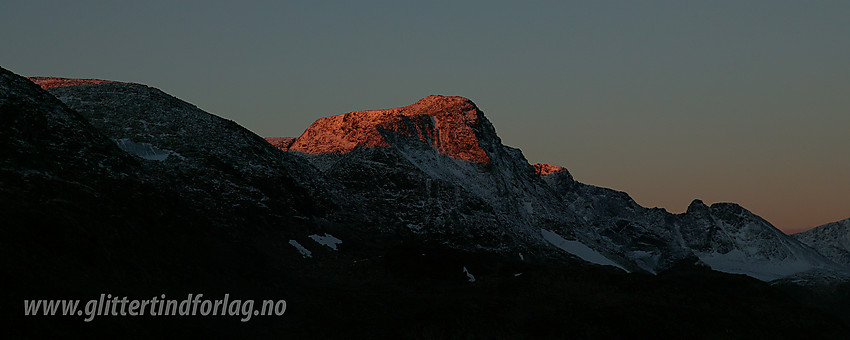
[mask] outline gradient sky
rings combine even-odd
[[[404,106],[430,94],[462,95],[475,101],[493,123],[504,144],[520,148],[530,161],[566,166],[582,182],[626,191],[640,204],[682,213],[694,197],[713,202],[737,202],[790,233],[850,216],[850,1],[528,1],[351,1],[227,2],[199,1],[3,1],[0,5],[0,66],[26,76],[84,77],[137,82],[153,86],[220,116],[232,119],[262,136],[297,136],[317,118],[351,111]]]

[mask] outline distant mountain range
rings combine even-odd
[[[847,330],[834,313],[802,304],[778,293],[781,289],[742,276],[717,273],[745,274],[762,281],[787,282],[831,275],[830,288],[850,282],[850,233],[848,219],[789,236],[738,204],[692,202],[684,214],[641,207],[624,192],[579,183],[561,166],[528,163],[520,150],[503,145],[492,124],[472,101],[462,97],[430,96],[402,108],[354,112],[318,119],[300,137],[261,138],[230,120],[218,117],[149,86],[111,81],[36,77],[27,79],[0,68],[2,209],[6,233],[2,245],[3,271],[13,276],[16,286],[7,294],[10,299],[56,291],[79,295],[117,289],[155,294],[160,290],[235,289],[254,294],[292,294],[293,319],[305,322],[304,330],[275,324],[258,335],[286,332],[338,332],[309,321],[319,315],[338,321],[375,322],[341,301],[372,307],[383,320],[395,320],[406,327],[386,334],[438,334],[447,327],[440,314],[462,317],[483,316],[452,334],[476,334],[490,326],[501,334],[553,336],[556,328],[534,333],[531,305],[554,300],[549,308],[592,336],[632,336],[643,333],[640,324],[669,325],[671,337],[699,330],[709,338],[716,329],[761,329],[791,310],[802,316],[797,323],[772,329],[779,334],[797,334],[815,324],[826,337]],[[752,305],[718,318],[718,324],[680,323],[684,319],[707,317],[722,309],[734,309],[741,298]],[[634,321],[605,331],[594,327],[612,315]],[[519,288],[541,290],[521,299],[504,300]],[[428,317],[401,306],[413,301],[427,307]],[[623,306],[638,306],[650,314],[620,315]],[[750,325],[738,324],[739,313],[759,314]],[[683,309],[678,301],[685,299],[706,304]],[[444,311],[443,306],[467,300],[473,304]],[[608,286],[609,292],[588,293],[594,285]],[[684,287],[693,289],[671,292],[654,287]],[[516,325],[499,318],[510,314]],[[490,309],[486,301],[502,304]]]

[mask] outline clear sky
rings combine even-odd
[[[404,106],[430,94],[460,95],[473,99],[491,120],[505,144],[522,149],[528,160],[565,166],[582,182],[626,191],[642,205],[682,212],[694,197],[710,202],[737,202],[789,233],[850,217],[850,2],[846,1],[358,1],[313,1],[2,1],[0,7],[0,65],[22,75],[96,78],[144,83],[159,88],[215,114],[232,119],[262,136],[297,136],[317,118],[358,110]]]

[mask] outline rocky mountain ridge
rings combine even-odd
[[[329,177],[375,178],[376,170],[398,169],[400,164],[411,164],[406,174],[419,172],[428,181],[446,181],[488,207],[486,215],[467,219],[509,226],[499,235],[514,235],[498,241],[510,248],[558,246],[560,239],[553,240],[546,235],[576,241],[609,260],[628,270],[656,272],[669,268],[680,261],[695,261],[721,271],[746,274],[767,281],[810,270],[842,267],[780,231],[769,223],[736,204],[719,203],[709,207],[696,199],[682,215],[671,214],[661,209],[647,209],[636,204],[627,194],[580,183],[574,180],[566,168],[548,164],[529,165],[519,150],[502,145],[483,113],[470,100],[460,97],[429,96],[412,105],[396,109],[356,112],[319,119],[285,151],[314,154],[312,163],[321,169],[330,166]],[[420,124],[416,122],[440,122],[449,117],[467,117],[470,112],[476,113],[466,126],[478,134],[461,134],[462,145],[482,145],[487,162],[458,163],[442,159],[435,154],[446,154],[455,159],[469,160],[436,147],[435,136],[458,136],[454,130],[442,131],[440,124]],[[372,148],[387,148],[379,160],[368,160],[370,170],[365,174],[350,162],[361,163]],[[451,227],[429,225],[420,221],[425,213],[420,213],[405,222],[420,231],[451,230]],[[385,200],[386,191],[379,191],[374,200]],[[417,179],[405,178],[405,183],[416,183]],[[339,160],[345,160],[347,167],[339,167]],[[474,169],[476,163],[487,167]],[[449,145],[449,141],[441,141],[439,145]],[[566,250],[575,256],[576,249]],[[458,225],[460,221],[451,221],[450,225]]]
[[[636,204],[627,194],[574,181],[567,168],[546,164],[530,165],[519,150],[502,145],[492,125],[473,102],[463,97],[432,95],[408,106],[385,110],[360,111],[318,119],[298,138],[261,139],[232,122],[208,114],[152,88],[125,83],[52,78],[48,81],[33,79],[108,134],[123,150],[149,161],[144,166],[171,176],[187,176],[184,193],[204,193],[192,199],[223,220],[236,209],[246,209],[279,219],[311,215],[317,208],[306,207],[314,202],[343,208],[325,212],[335,221],[351,220],[383,232],[442,242],[459,249],[484,249],[500,253],[523,253],[546,257],[576,257],[600,264],[611,264],[629,271],[661,272],[683,261],[708,266],[721,271],[746,274],[767,281],[807,271],[842,267],[738,205],[722,203],[709,207],[696,199],[684,214],[671,214],[661,209],[647,209]],[[280,197],[279,192],[294,192],[299,196]],[[270,143],[285,153],[274,153]]]

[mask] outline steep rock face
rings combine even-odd
[[[468,99],[461,97],[451,97],[432,95],[408,106],[393,109],[355,112],[319,119],[308,128],[291,146],[291,150],[314,154],[323,153],[349,153],[357,146],[366,147],[390,147],[388,140],[393,135],[410,137],[433,146],[441,153],[458,159],[476,163],[488,164],[492,161],[482,144],[493,144],[494,130],[478,108]]]
[[[845,265],[850,266],[850,218],[825,224],[801,233],[794,234],[792,236],[809,246],[817,250],[822,254],[836,262]]]

